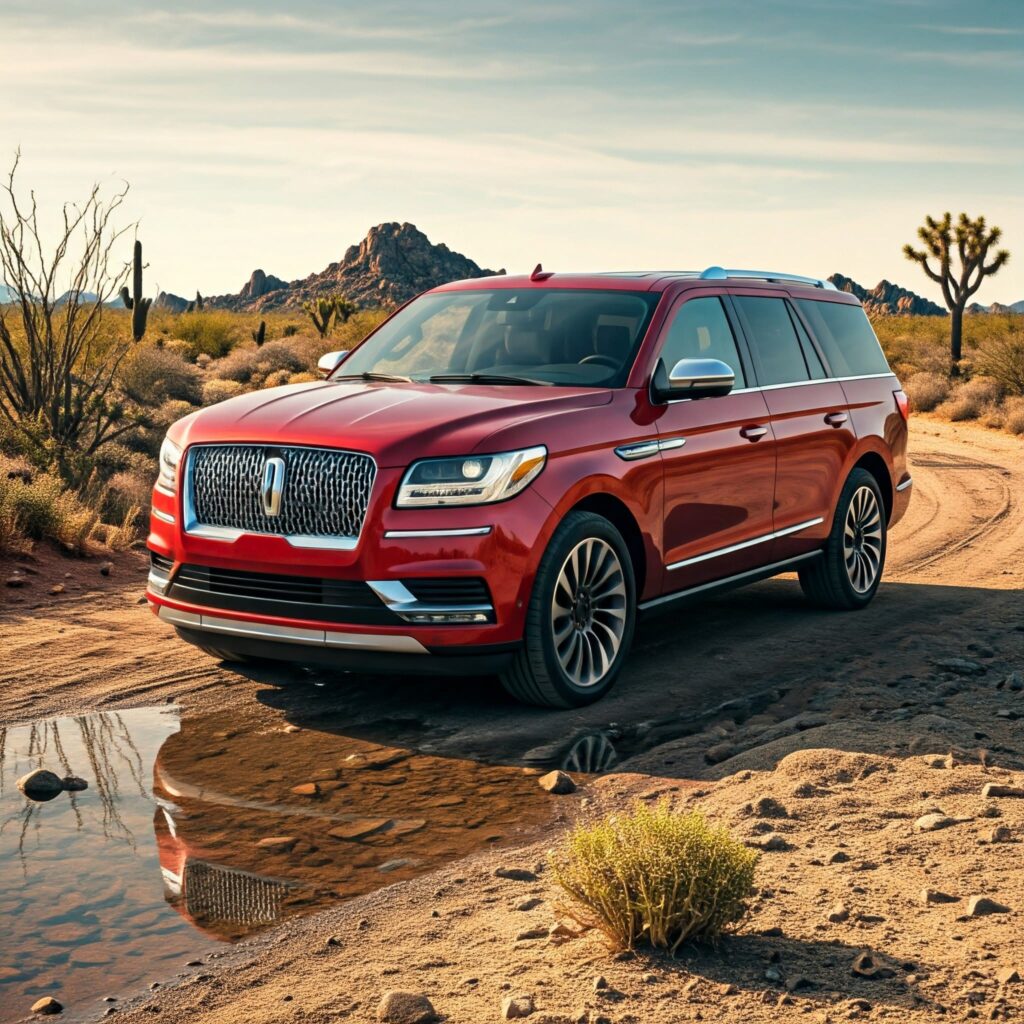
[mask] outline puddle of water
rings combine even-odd
[[[437,757],[317,728],[299,728],[256,714],[242,725],[236,712],[179,721],[176,710],[161,708],[57,719],[0,731],[0,909],[5,927],[0,942],[0,1019],[19,1019],[40,995],[56,995],[72,1015],[96,1013],[103,995],[123,995],[177,971],[214,941],[233,941],[292,915],[306,913],[429,870],[485,846],[512,839],[547,819],[551,800],[536,786],[536,770]],[[40,804],[29,802],[16,788],[16,779],[36,766],[87,778],[89,789]]]

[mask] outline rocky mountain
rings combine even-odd
[[[930,315],[939,316],[948,314],[946,309],[915,293],[883,279],[873,289],[869,290],[851,279],[836,272],[827,279],[839,289],[855,295],[863,304],[869,315]]]
[[[1020,314],[1024,314],[1024,300],[1008,305],[996,302],[986,306],[976,302],[970,304],[967,308],[967,313],[978,314],[991,313],[1008,314],[1013,313]]]
[[[482,268],[472,260],[442,244],[434,244],[413,224],[392,222],[372,227],[363,241],[348,248],[339,262],[332,263],[322,271],[288,283],[257,268],[239,293],[211,297],[206,300],[207,307],[251,311],[299,307],[303,302],[320,295],[341,294],[364,307],[395,307],[422,291],[454,280],[490,276],[506,272]]]

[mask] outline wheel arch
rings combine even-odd
[[[585,511],[599,515],[611,522],[617,529],[626,544],[633,567],[638,598],[644,591],[648,576],[647,569],[647,554],[642,532],[638,522],[626,504],[619,498],[607,492],[595,492],[588,495],[575,503],[568,511]]]
[[[870,473],[875,479],[881,491],[886,514],[886,523],[891,519],[894,505],[894,496],[891,473],[888,465],[882,455],[875,451],[869,450],[861,454],[851,469],[861,468]]]

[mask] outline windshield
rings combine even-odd
[[[621,387],[660,295],[644,292],[528,288],[456,291],[427,294],[410,303],[346,358],[332,376],[335,381],[366,375],[442,383],[549,384],[585,387]]]

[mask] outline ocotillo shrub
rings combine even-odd
[[[554,876],[576,905],[572,912],[583,923],[599,928],[617,948],[630,948],[642,942],[674,952],[688,939],[715,941],[739,924],[746,914],[758,856],[722,828],[713,827],[698,813],[678,814],[664,802],[652,808],[640,803],[627,815],[609,815],[595,824],[579,824],[551,857]]]

